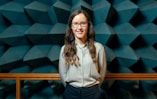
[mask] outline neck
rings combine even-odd
[[[87,39],[76,39],[75,41],[80,47],[84,47],[84,46],[86,43]]]

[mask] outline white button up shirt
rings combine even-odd
[[[98,61],[98,65],[94,64],[89,51],[87,46],[80,48],[76,43],[77,53],[78,58],[79,56],[80,66],[76,66],[72,65],[71,66],[67,66],[64,58],[63,55],[64,46],[62,46],[59,59],[59,71],[61,79],[63,82],[64,86],[66,86],[66,82],[67,82],[71,85],[75,87],[89,87],[94,85],[99,84],[99,87],[100,86],[104,79],[106,71],[106,59],[104,47],[100,43],[96,42],[95,41],[96,52]]]

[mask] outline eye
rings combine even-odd
[[[77,26],[78,28],[79,23],[78,22],[74,22],[73,21],[72,26],[76,28]]]
[[[87,24],[84,22],[79,23],[82,25]]]
[[[86,22],[80,22],[81,27],[82,26],[84,26],[88,23]]]
[[[77,26],[79,23],[75,22],[72,24]]]

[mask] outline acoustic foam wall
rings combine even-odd
[[[58,59],[61,46],[64,44],[64,36],[69,15],[73,11],[77,9],[83,9],[87,11],[91,16],[96,34],[96,40],[104,45],[106,51],[107,63],[108,63],[107,72],[124,73],[157,73],[157,0],[1,0],[0,3],[0,72],[14,73],[17,72],[34,73],[38,72],[43,73],[50,72],[54,73],[58,72]],[[156,99],[157,93],[157,85],[156,81],[112,81],[112,83],[109,81],[104,81],[102,88],[102,94],[108,99]],[[64,89],[60,81],[22,81],[21,95],[22,99],[28,98],[31,99],[47,99],[51,98],[56,99],[61,99],[62,92],[59,90]],[[0,97],[4,97],[1,99],[6,99],[15,98],[15,93],[11,93],[15,88],[15,83],[12,81],[8,81],[0,80]],[[36,87],[33,87],[35,83]],[[29,93],[31,89],[32,93]],[[40,89],[42,91],[37,91]]]

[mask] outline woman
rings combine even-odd
[[[104,76],[106,72],[106,60],[104,48],[101,44],[95,41],[95,32],[94,32],[91,20],[87,12],[83,10],[76,10],[70,15],[66,32],[65,37],[65,43],[63,47],[61,49],[59,61],[59,72],[62,80],[65,87],[65,90],[63,95],[63,99],[100,99],[100,93],[99,89],[104,79]]]

